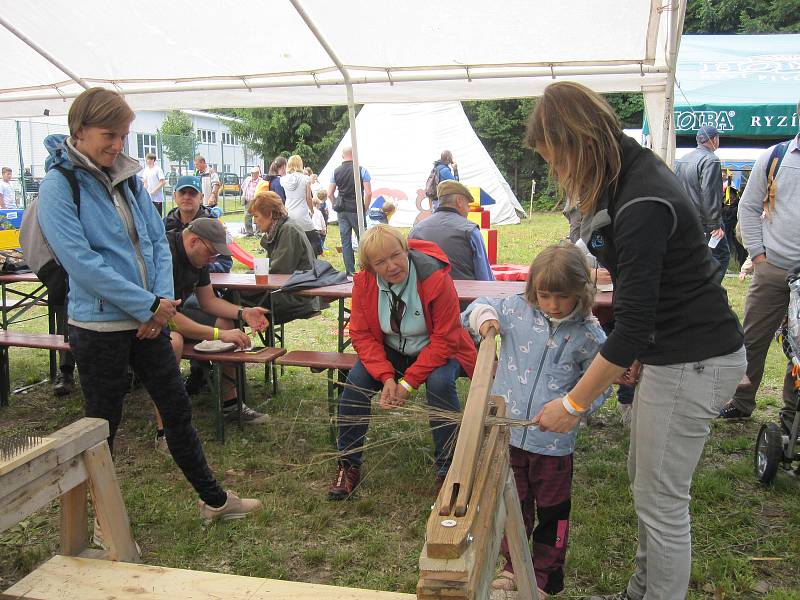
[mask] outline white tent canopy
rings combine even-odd
[[[685,1],[653,0],[573,0],[568,3],[532,0],[438,2],[429,0],[353,0],[343,3],[320,0],[220,0],[208,4],[191,0],[172,0],[157,5],[100,0],[31,2],[0,0],[0,51],[5,58],[0,96],[0,117],[35,116],[67,112],[70,101],[86,86],[102,85],[120,90],[135,110],[184,108],[347,104],[347,84],[351,84],[354,103],[432,101],[537,96],[554,78],[579,80],[597,91],[646,91],[649,121],[662,124],[672,53],[676,52]]]
[[[516,211],[523,212],[511,189],[474,132],[459,102],[437,103],[371,104],[363,106],[356,119],[359,134],[358,145],[362,164],[370,172],[374,200],[381,195],[396,202],[398,210],[390,222],[396,226],[411,226],[417,216],[416,199],[423,191],[434,161],[446,148],[452,152],[459,167],[461,181],[468,186],[479,186],[495,199],[496,204],[486,207],[490,212],[492,224],[510,224],[520,222]],[[343,138],[320,174],[320,182],[327,187],[334,169],[342,163],[341,150],[351,144],[349,131]],[[423,205],[428,206],[427,199]]]

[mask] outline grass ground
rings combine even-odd
[[[374,446],[365,455],[365,480],[358,497],[343,503],[328,503],[325,493],[335,470],[335,456],[329,442],[325,378],[303,369],[286,369],[278,396],[268,399],[261,369],[253,368],[249,375],[251,404],[273,415],[268,425],[244,430],[229,426],[226,445],[214,443],[212,413],[206,395],[195,400],[195,419],[213,469],[225,486],[262,499],[266,509],[254,518],[223,524],[204,524],[194,506],[195,496],[170,459],[153,452],[151,404],[142,390],[134,391],[126,402],[124,420],[116,442],[116,465],[135,535],[147,564],[414,593],[426,519],[435,493],[432,466],[432,444],[427,426],[418,419],[387,416],[376,420],[368,435]],[[752,476],[752,455],[759,422],[776,420],[784,362],[778,346],[772,346],[754,420],[742,424],[714,424],[694,481],[692,502],[694,551],[690,599],[800,599],[798,482],[780,473],[775,486],[764,489]],[[617,419],[615,403],[612,399],[581,433],[576,458],[572,522],[564,598],[580,598],[586,594],[621,590],[631,572],[637,528],[624,465],[629,438]],[[0,535],[0,590],[5,589],[57,551],[58,512],[55,504]],[[11,406],[0,411],[0,431],[49,432],[82,416],[80,392],[60,401],[52,397],[44,383],[12,396]],[[529,223],[500,229],[500,262],[527,263],[538,250],[565,234],[565,222],[558,214],[536,214]],[[289,325],[287,347],[336,349],[336,312],[331,307],[319,318]],[[12,349],[11,368],[14,389],[33,384],[47,376],[46,352]],[[733,308],[741,315],[747,285],[729,277],[725,282]],[[45,330],[44,319],[20,325],[21,329]],[[331,227],[328,246],[337,246],[338,231]],[[337,267],[342,267],[339,255],[327,256]],[[242,243],[256,251],[253,239]]]

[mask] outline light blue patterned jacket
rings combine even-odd
[[[488,305],[494,308],[499,318],[501,338],[500,358],[492,390],[493,394],[505,397],[507,404],[507,416],[514,419],[526,420],[534,417],[546,403],[569,392],[591,363],[606,337],[596,318],[574,314],[557,324],[553,324],[541,311],[530,304],[522,294],[503,298],[479,298],[469,305],[462,315],[462,322],[476,341],[479,335],[469,326],[469,315],[478,305]],[[563,456],[573,453],[577,434],[577,427],[568,433],[543,432],[534,427],[516,427],[511,429],[511,445],[529,452],[553,456]],[[611,394],[610,387],[592,403],[591,411],[597,410]]]

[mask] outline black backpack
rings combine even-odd
[[[425,195],[432,201],[438,199],[437,189],[441,179],[440,165],[435,165],[432,170],[425,184]]]
[[[48,289],[48,306],[61,306],[65,305],[68,288],[68,276],[55,255],[41,230],[38,219],[38,204],[39,198],[35,198],[26,208],[20,228],[20,243],[26,263]],[[80,188],[73,171],[57,165],[52,167],[58,171],[69,183],[72,193],[72,199],[77,209],[78,217],[80,217]],[[136,175],[125,180],[135,198],[137,191]]]

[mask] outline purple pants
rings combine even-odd
[[[538,587],[549,594],[559,593],[564,587],[564,568],[568,539],[573,467],[573,455],[549,456],[527,452],[512,446],[510,450],[510,461],[521,506],[527,537],[533,536],[533,564]],[[513,567],[507,542],[504,537],[500,553],[507,559],[505,569],[513,573]],[[537,524],[534,530],[534,518]]]

